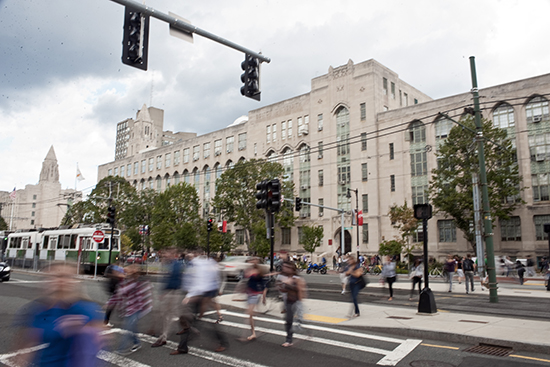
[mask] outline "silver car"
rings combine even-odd
[[[245,271],[250,265],[249,260],[255,257],[251,256],[229,256],[222,260],[219,264],[220,270],[226,278],[235,278],[238,280],[243,279]],[[270,268],[265,265],[260,258],[260,265],[263,269],[266,274]]]

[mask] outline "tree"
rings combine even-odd
[[[294,183],[282,180],[284,172],[282,164],[253,159],[239,162],[232,168],[225,171],[216,182],[216,194],[211,205],[218,211],[224,211],[224,219],[245,230],[245,243],[249,251],[258,253],[263,252],[264,241],[260,238],[262,234],[260,224],[264,227],[263,235],[265,239],[265,211],[256,209],[256,184],[264,180],[279,178],[282,184],[282,194],[288,198],[293,197]],[[276,222],[282,227],[289,227],[295,222],[291,205],[281,205],[281,210],[276,215]]]
[[[302,235],[299,243],[302,244],[305,251],[311,253],[313,258],[313,253],[317,247],[318,247],[322,244],[323,234],[323,226],[314,226],[302,225]]]
[[[396,239],[392,239],[394,240],[386,240],[379,244],[379,255],[384,256],[392,256],[400,255],[403,251],[403,243]]]
[[[460,126],[456,126],[451,129],[447,138],[438,148],[436,154],[438,161],[438,167],[432,170],[432,177],[429,188],[430,200],[436,211],[441,213],[447,218],[453,218],[456,227],[462,231],[465,238],[472,246],[475,252],[475,234],[473,230],[474,214],[472,173],[479,173],[479,164],[477,150],[477,145],[474,140],[475,134]],[[512,212],[523,202],[520,197],[521,190],[520,185],[522,179],[519,173],[516,151],[506,130],[494,127],[490,120],[482,119],[482,125],[483,135],[485,139],[484,147],[490,210],[492,218],[509,219]],[[471,129],[476,129],[472,116],[460,122]]]
[[[158,250],[165,247],[176,246],[182,248],[195,248],[199,246],[199,229],[202,224],[199,216],[200,204],[199,198],[195,187],[182,181],[181,183],[171,186],[163,192],[158,195],[153,208],[151,222],[151,238],[154,248]]]
[[[418,229],[420,221],[414,218],[414,209],[408,206],[407,201],[401,206],[394,204],[390,209],[388,214],[392,224],[392,226],[398,230],[400,234],[400,238],[398,237],[394,240],[384,241],[380,246],[379,255],[398,255],[402,253],[406,253],[410,263],[412,252],[416,246],[412,241],[414,235]],[[399,251],[396,252],[396,242],[400,245]],[[384,252],[390,251],[391,253],[383,253],[382,247],[385,248]]]
[[[141,246],[149,244],[148,237],[139,233],[139,226],[143,225],[147,225],[151,226],[153,209],[158,195],[157,192],[151,189],[144,189],[136,192],[131,201],[127,203],[123,211],[118,213],[118,227],[124,227],[125,233],[131,240],[135,247]]]
[[[0,230],[8,230],[8,226],[6,222],[3,217],[0,216]]]

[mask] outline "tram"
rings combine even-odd
[[[18,266],[40,268],[48,262],[55,261],[70,261],[81,264],[86,272],[93,270],[97,263],[98,271],[103,270],[108,264],[116,261],[120,253],[120,230],[115,229],[111,236],[111,228],[108,224],[85,225],[80,224],[67,228],[55,228],[24,230],[19,230],[8,235],[6,258],[16,262]],[[105,237],[99,244],[92,239],[93,234],[97,230],[104,231]],[[112,238],[111,260],[109,263],[109,254],[111,238]]]

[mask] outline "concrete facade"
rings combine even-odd
[[[357,205],[354,191],[348,199],[348,189],[357,190],[359,209],[363,211],[364,223],[358,237],[349,212],[345,215],[344,234],[346,251],[375,254],[380,243],[397,235],[388,218],[388,211],[392,205],[424,203],[431,170],[437,165],[435,153],[438,143],[453,125],[438,114],[444,111],[457,120],[471,103],[471,95],[467,93],[435,100],[399,79],[398,75],[372,59],[355,65],[351,60],[347,64],[336,68],[330,67],[327,74],[312,79],[311,92],[248,112],[248,120],[240,120],[224,129],[199,136],[187,135],[178,140],[146,144],[147,140],[135,141],[133,154],[98,167],[98,180],[110,175],[122,175],[138,189],[149,187],[160,191],[182,180],[195,184],[207,215],[209,199],[214,196],[214,182],[224,170],[241,159],[263,158],[277,161],[283,164],[287,178],[295,182],[296,194],[304,201],[349,211]],[[501,223],[496,223],[494,240],[496,253],[520,257],[526,254],[547,255],[549,249],[540,223],[550,221],[550,200],[548,191],[550,171],[550,122],[547,100],[541,97],[550,93],[550,74],[480,90],[484,117],[492,119],[515,136],[518,150],[518,162],[526,189],[521,196],[528,203],[519,209],[512,220],[503,224],[505,235],[501,235]],[[332,253],[340,246],[341,217],[337,212],[304,205],[294,228],[278,229],[276,233],[276,250],[304,252],[297,240],[301,224],[323,225],[325,237],[318,253]],[[472,252],[461,233],[442,217],[435,217],[429,221],[429,252],[438,258],[450,253]],[[144,118],[147,107],[143,106],[136,119]],[[131,135],[136,137],[138,132],[135,127]],[[157,134],[161,134],[162,126],[157,126]]]
[[[26,185],[24,189],[16,190],[14,200],[10,196],[11,192],[0,192],[0,200],[3,204],[2,209],[2,216],[11,230],[55,227],[59,226],[68,208],[68,204],[77,202],[82,199],[82,192],[71,189],[62,189],[59,180],[59,169],[53,145],[49,150],[43,162],[38,184],[32,185]]]

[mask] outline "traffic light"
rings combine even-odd
[[[113,227],[115,226],[116,208],[112,205],[111,204],[108,208],[107,219],[107,221],[105,221]]]
[[[123,39],[123,46],[122,63],[144,70],[147,70],[148,50],[149,19],[149,15],[146,15],[127,6],[125,9],[125,13]]]
[[[256,185],[256,189],[259,191],[255,195],[258,200],[256,204],[256,208],[259,209],[267,209],[268,207],[268,182],[270,181],[264,180]]]
[[[430,219],[432,216],[432,206],[429,204],[415,204],[413,207],[414,214],[414,218],[419,220]]]
[[[259,82],[260,76],[260,63],[258,59],[249,54],[245,54],[245,60],[241,63],[241,67],[244,72],[241,76],[241,81],[245,84],[241,88],[241,95],[260,101],[260,95],[261,95]]]
[[[268,205],[269,205],[272,212],[277,212],[280,210],[281,204],[281,193],[280,189],[281,189],[280,181],[277,179],[273,179],[270,183],[270,188],[268,191]]]
[[[302,199],[298,197],[296,197],[295,200],[295,209],[296,211],[300,211],[302,207],[302,202],[301,204]]]
[[[212,231],[213,227],[213,219],[209,218],[207,222],[207,230],[208,232]]]

